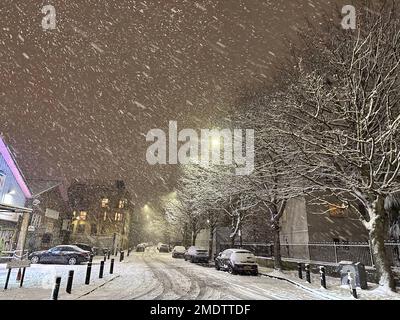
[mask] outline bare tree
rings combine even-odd
[[[381,285],[395,290],[394,280],[388,259],[385,254],[384,243],[388,221],[384,206],[385,198],[391,194],[400,190],[399,172],[400,168],[400,84],[399,80],[400,54],[400,26],[398,6],[385,7],[379,12],[365,7],[358,18],[359,28],[355,31],[345,31],[333,25],[326,32],[311,34],[311,29],[303,35],[306,48],[301,52],[298,67],[292,78],[293,82],[286,95],[286,106],[273,116],[281,121],[280,132],[286,134],[287,139],[298,148],[299,161],[292,168],[293,174],[305,179],[314,190],[331,191],[348,206],[356,210],[369,233],[376,268],[379,275]]]
[[[253,195],[261,203],[257,206],[257,210],[269,217],[270,225],[273,234],[274,242],[274,265],[275,269],[282,269],[280,249],[280,221],[285,210],[287,201],[304,193],[304,188],[301,179],[291,174],[290,165],[296,161],[297,149],[289,144],[287,140],[280,130],[280,119],[277,120],[271,116],[274,110],[279,110],[284,107],[285,97],[281,90],[287,85],[278,78],[275,84],[259,89],[253,94],[248,96],[240,102],[239,111],[235,116],[235,121],[242,127],[250,127],[254,129],[256,138],[255,145],[256,150],[255,169],[251,175],[247,176],[246,192]]]

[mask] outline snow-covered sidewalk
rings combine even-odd
[[[119,276],[118,267],[119,262],[115,262],[114,274],[109,274],[110,260],[106,261],[103,278],[99,280],[99,271],[101,258],[95,258],[93,262],[90,280],[90,285],[85,285],[85,281],[87,265],[77,265],[73,266],[65,265],[56,265],[34,264],[27,268],[22,289],[19,286],[19,281],[16,280],[18,269],[13,269],[11,275],[7,291],[3,289],[5,283],[7,271],[6,264],[0,264],[0,300],[50,300],[56,277],[61,276],[61,282],[58,299],[78,299],[103,286],[107,283],[113,280]],[[74,276],[72,290],[72,294],[66,293],[66,287],[69,270],[74,270]]]
[[[305,281],[305,274],[303,274],[303,279],[299,279],[297,271],[279,271],[271,269],[272,268],[259,267],[260,274],[269,277],[292,283],[294,285],[298,286],[304,290],[312,292],[318,295],[323,299],[342,300],[355,300],[351,294],[348,286],[342,286],[340,283],[340,279],[328,276],[326,278],[327,289],[322,288],[320,284],[320,275],[311,273],[311,284]],[[378,285],[374,283],[368,283],[368,290],[363,290],[357,287],[358,300],[400,300],[400,294],[386,291],[384,290]]]

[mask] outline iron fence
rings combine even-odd
[[[370,243],[366,242],[350,242],[348,243],[324,242],[318,243],[294,244],[285,243],[280,245],[280,249],[282,258],[315,261],[330,263],[338,263],[345,260],[348,261],[360,262],[366,266],[374,266],[374,261]],[[234,247],[248,250],[252,252],[257,256],[264,257],[273,257],[274,247],[274,243],[243,243],[241,247],[237,242]],[[393,266],[400,267],[400,242],[385,242],[386,255]],[[232,243],[219,243],[217,246],[217,253],[232,247]]]

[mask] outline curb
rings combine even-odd
[[[273,275],[263,272],[259,272],[260,275],[280,280],[286,281],[290,283],[299,287],[304,290],[320,296],[329,300],[333,300],[338,299],[338,298],[328,295],[326,295],[313,289],[307,287],[295,281],[285,278]]]
[[[81,294],[77,297],[73,298],[73,300],[78,300],[80,298],[88,295],[100,288],[114,280],[120,277],[120,275],[117,275],[109,279],[103,283],[82,294]]]

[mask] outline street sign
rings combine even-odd
[[[29,260],[12,260],[8,262],[7,263],[6,267],[7,269],[18,268],[23,268],[30,267],[31,264]]]

